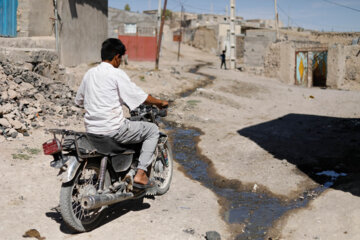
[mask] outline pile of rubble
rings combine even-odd
[[[44,121],[49,118],[53,117],[60,118],[59,125],[65,125],[66,121],[60,120],[71,118],[79,118],[82,113],[78,108],[74,106],[74,98],[76,93],[70,89],[61,82],[40,75],[26,68],[17,67],[6,60],[0,61],[0,136],[4,141],[4,138],[9,139],[20,138],[23,136],[29,136],[31,129],[44,126]]]

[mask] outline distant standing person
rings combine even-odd
[[[226,71],[227,67],[226,69],[226,60],[225,49],[220,56],[221,58],[221,70],[223,65],[224,65]]]

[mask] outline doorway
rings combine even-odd
[[[326,87],[327,71],[327,51],[322,51],[324,52],[313,52],[312,67],[312,72],[313,86],[320,87]]]

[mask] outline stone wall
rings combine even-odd
[[[217,53],[218,46],[217,33],[215,28],[209,27],[200,27],[195,30],[194,35],[193,42],[192,40],[191,45],[197,48],[204,50],[209,51],[215,54]]]
[[[336,44],[347,45],[351,45],[353,39],[358,38],[360,37],[360,32],[349,32],[345,33],[339,32],[338,33],[332,32],[324,32],[326,33],[320,32],[312,32],[310,38],[314,41],[318,41],[322,43],[326,43],[330,45]]]
[[[280,50],[282,46],[281,47],[281,43],[272,43],[274,44],[270,44],[266,51],[264,62],[264,72],[265,76],[273,78],[280,78],[280,72],[279,74],[281,61],[280,56]]]
[[[60,60],[63,65],[68,66],[75,66],[81,63],[92,63],[101,61],[100,51],[102,42],[108,37],[108,23],[107,19],[108,13],[108,0],[63,0],[58,2],[58,8],[60,20]]]
[[[245,48],[244,44],[245,46],[244,36],[236,36],[236,57],[238,61],[243,62]]]
[[[17,21],[17,36],[20,37],[45,36],[52,36],[54,32],[53,30],[54,20],[53,22],[54,14],[54,8],[52,0],[18,0]]]

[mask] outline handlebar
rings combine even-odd
[[[167,106],[166,108],[160,109],[154,106],[146,105],[142,104],[137,108],[130,112],[131,113],[131,117],[130,120],[137,121],[139,121],[147,119],[153,121],[158,117],[166,117],[167,115]]]

